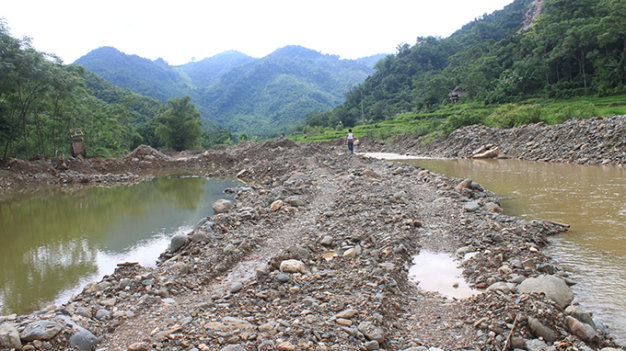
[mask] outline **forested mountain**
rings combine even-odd
[[[395,55],[390,55],[376,64],[376,72],[350,91],[345,102],[330,113],[312,115],[309,125],[333,126],[340,120],[346,125],[391,119],[401,112],[425,110],[448,102],[449,94],[456,86],[463,92],[460,99],[488,104],[514,102],[533,97],[558,98],[577,96],[588,94],[609,95],[624,93],[626,81],[626,3],[622,0],[516,0],[503,9],[467,24],[448,38],[420,37],[415,45],[402,44]],[[529,20],[541,13],[535,21]]]
[[[223,75],[235,67],[257,60],[237,51],[227,51],[205,59],[195,62],[190,62],[183,65],[176,66],[174,67],[185,73],[193,86],[201,88],[207,87],[213,83]]]
[[[362,82],[370,71],[367,66],[351,60],[340,60],[338,56],[326,55],[298,46],[288,46],[277,50],[264,58],[236,68],[221,77],[217,82],[201,93],[200,105],[207,108],[208,118],[237,133],[244,132],[249,134],[270,136],[290,132],[297,123],[305,118],[308,113],[314,110],[326,110],[343,102],[345,92],[350,87]]]
[[[261,59],[255,59],[235,51],[230,51],[200,61],[178,66],[170,66],[163,60],[152,61],[133,55],[126,55],[113,48],[102,48],[94,50],[75,62],[114,84],[164,102],[169,99],[187,95],[201,113],[206,125],[216,125],[227,128],[233,132],[261,136],[273,136],[289,132],[313,110],[328,110],[343,102],[345,92],[351,87],[360,83],[372,72],[375,60],[385,55],[377,55],[357,60],[341,60],[338,56],[326,55],[298,46],[286,46]]]
[[[80,65],[97,74],[118,87],[127,88],[137,93],[165,102],[169,99],[180,96],[193,94],[193,87],[176,71],[161,59],[153,61],[134,55],[127,55],[112,47],[102,47],[92,51],[75,61],[75,64]]]

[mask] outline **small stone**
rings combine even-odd
[[[148,343],[142,342],[137,342],[128,346],[127,350],[130,351],[150,351],[151,347]]]
[[[337,318],[336,321],[339,324],[345,326],[350,326],[352,325],[352,321],[348,319],[341,318]]]
[[[325,246],[332,246],[334,241],[332,236],[328,235],[324,236],[320,243]]]
[[[365,348],[369,351],[373,351],[381,349],[380,348],[378,341],[374,340],[370,340],[372,341],[369,341],[364,344]]]
[[[97,343],[97,338],[91,332],[83,328],[81,328],[74,332],[70,338],[70,344],[75,347],[79,348],[82,351],[94,351]]]
[[[513,272],[511,268],[507,265],[502,265],[498,270],[501,275],[507,275]]]
[[[295,351],[296,349],[296,347],[290,343],[288,342],[283,342],[277,345],[277,350],[280,351]]]
[[[290,278],[289,274],[281,272],[276,277],[276,278],[279,282],[284,283],[288,282],[291,278]]]
[[[589,325],[595,329],[596,329],[596,326],[590,314],[584,311],[578,307],[576,306],[569,306],[564,310],[567,314],[572,316],[578,320]]]
[[[342,311],[337,314],[336,317],[339,318],[349,319],[354,317],[358,312],[357,310],[353,309],[349,309]]]
[[[286,260],[281,262],[280,266],[280,270],[281,272],[290,273],[305,273],[305,266],[303,262],[296,260],[290,259],[292,260]]]
[[[466,179],[462,181],[455,187],[455,190],[460,191],[463,189],[471,188],[470,187],[472,180],[470,179]]]
[[[485,292],[490,292],[501,291],[505,293],[509,293],[512,290],[511,285],[515,285],[511,283],[500,282],[496,282],[488,287]]]
[[[597,343],[600,341],[600,338],[596,331],[589,325],[581,322],[575,318],[571,316],[567,316],[565,320],[566,323],[571,332],[582,340],[586,342]]]
[[[275,200],[270,206],[270,210],[271,212],[275,212],[279,210],[283,207],[284,203],[282,200]]]
[[[19,350],[22,349],[22,345],[19,333],[15,325],[11,323],[6,323],[1,325],[0,326],[0,346],[7,349],[15,349]]]
[[[343,257],[348,258],[353,258],[357,257],[357,250],[354,248],[350,248],[343,253]]]
[[[236,282],[231,285],[229,290],[231,294],[232,293],[236,293],[240,291],[243,287],[243,284],[240,282]]]
[[[377,327],[370,322],[368,321],[367,321],[360,323],[357,329],[370,340],[375,340],[381,343],[384,341],[384,333],[383,329]]]
[[[102,320],[109,319],[110,317],[110,313],[108,310],[104,309],[99,309],[96,313],[96,317],[97,319]]]
[[[223,213],[228,211],[234,207],[234,203],[232,201],[224,199],[219,199],[214,203],[212,207],[213,209],[215,214]]]
[[[183,234],[177,234],[172,237],[170,245],[170,252],[174,253],[174,252],[178,251],[181,247],[185,245],[187,238],[187,236]]]
[[[477,201],[469,201],[464,205],[464,209],[468,212],[473,212],[477,211],[480,207]]]
[[[131,286],[132,282],[129,278],[123,278],[122,280],[121,278],[119,285],[119,289],[122,290],[126,289],[126,288]]]
[[[556,339],[556,333],[551,329],[542,324],[539,320],[528,316],[528,323],[530,328],[537,337],[542,337],[545,341],[550,342],[554,342]]]

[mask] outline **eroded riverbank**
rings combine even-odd
[[[567,274],[543,254],[547,236],[565,229],[549,222],[524,220],[502,215],[497,197],[477,184],[438,175],[413,166],[345,155],[343,149],[313,145],[301,146],[282,140],[261,145],[247,143],[226,151],[211,160],[212,152],[172,162],[187,163],[211,176],[236,176],[250,184],[236,189],[235,202],[187,235],[172,238],[172,249],[162,255],[156,268],[148,268],[130,263],[120,265],[115,273],[89,286],[67,304],[26,316],[3,317],[5,335],[16,335],[27,348],[55,349],[78,345],[106,350],[362,350],[423,350],[426,346],[449,350],[498,350],[513,346],[530,350],[552,349],[578,349],[614,346],[613,342],[591,326],[589,315],[571,305],[565,313],[564,308],[571,302]],[[421,249],[446,252],[459,257],[474,251],[475,257],[463,263],[464,273],[471,285],[488,292],[461,301],[422,291],[407,278],[413,255]],[[527,286],[538,276],[557,285],[561,292],[548,298]],[[48,334],[32,336],[29,332],[33,323],[46,321]],[[135,164],[153,161],[136,158]]]

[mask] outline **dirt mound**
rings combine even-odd
[[[286,148],[297,148],[299,144],[297,144],[291,140],[283,137],[282,137],[275,140],[271,140],[266,142],[262,144],[262,147],[267,148],[275,148],[279,147]]]
[[[136,148],[126,156],[123,158],[127,159],[131,159],[136,158],[140,160],[170,160],[171,158],[163,153],[147,145],[142,144]]]

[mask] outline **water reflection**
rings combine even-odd
[[[420,253],[413,258],[413,266],[410,267],[408,276],[411,281],[418,283],[420,288],[426,291],[433,291],[448,297],[461,299],[469,297],[478,293],[470,287],[462,276],[462,270],[450,255],[443,253],[434,253],[421,249]]]
[[[112,272],[119,261],[137,261],[146,265],[153,265],[157,257],[167,246],[171,235],[178,231],[187,232],[199,219],[212,213],[211,205],[217,199],[224,196],[221,191],[226,187],[236,185],[231,181],[218,181],[197,177],[173,178],[162,178],[130,186],[65,188],[61,191],[52,191],[48,188],[34,194],[14,198],[0,203],[0,239],[3,244],[0,249],[0,314],[17,313],[28,313],[48,303],[66,298],[83,284]]]
[[[622,342],[626,342],[626,248],[626,169],[617,167],[587,166],[553,163],[528,162],[513,160],[440,160],[425,159],[405,161],[438,173],[461,178],[470,178],[498,194],[501,198],[505,213],[530,219],[540,218],[571,224],[570,232],[551,239],[552,243],[548,249],[548,254],[571,273],[578,284],[573,287],[582,306],[592,312],[611,327],[616,338]]]

